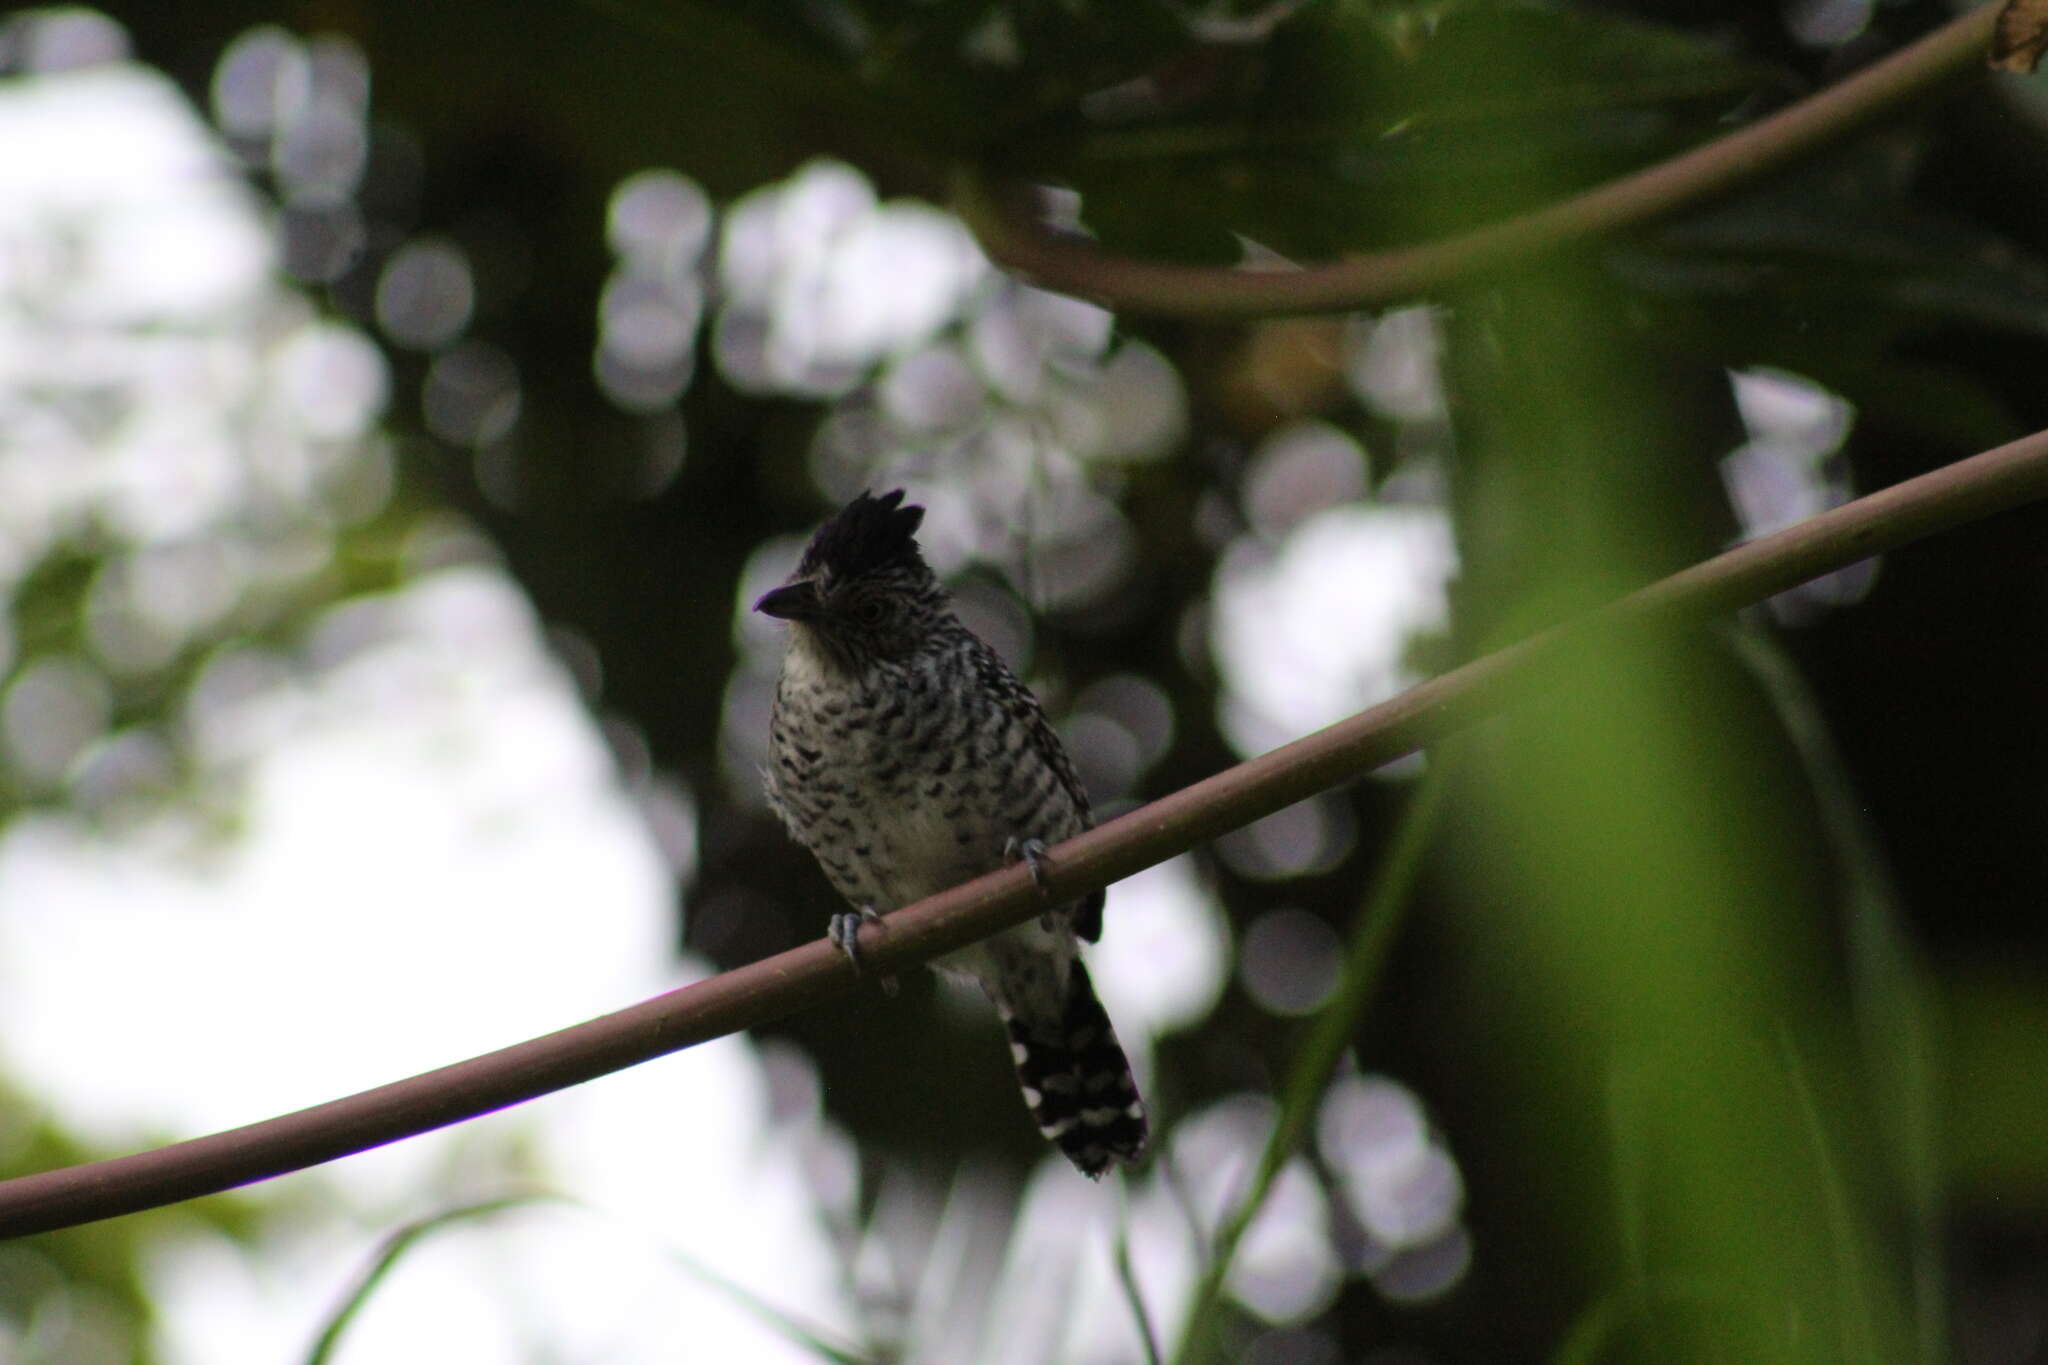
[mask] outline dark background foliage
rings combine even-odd
[[[942,196],[955,158],[1080,191],[1088,223],[1110,246],[1171,260],[1231,261],[1239,236],[1300,260],[1422,239],[1533,207],[1769,111],[1950,18],[1940,4],[1882,4],[1847,42],[1801,42],[1780,6],[1701,0],[1546,7],[1309,5],[1242,15],[1224,42],[1159,4],[1010,4],[1016,62],[993,70],[958,55],[991,7],[964,3],[586,3],[114,6],[136,49],[203,101],[222,49],[255,23],[348,34],[368,56],[377,122],[360,200],[368,244],[323,290],[327,307],[365,323],[387,253],[420,231],[453,238],[477,268],[476,335],[514,357],[523,383],[518,426],[481,454],[437,439],[418,410],[426,357],[392,347],[404,486],[473,517],[586,671],[624,762],[677,773],[699,803],[700,868],[678,903],[677,940],[730,966],[817,935],[834,897],[718,756],[741,566],[766,538],[806,530],[827,508],[806,461],[825,405],[743,391],[706,363],[673,412],[624,413],[592,380],[607,197],[633,170],[671,165],[726,202],[824,153],[847,159],[887,194]],[[1977,80],[1728,202],[1449,296],[1453,506],[1465,565],[1451,638],[1419,646],[1444,661],[1713,552],[1736,533],[1715,466],[1743,437],[1724,378],[1731,367],[1782,366],[1849,399],[1857,416],[1841,459],[1856,490],[1886,485],[2048,423],[2048,100]],[[1865,599],[1768,632],[1812,692],[1915,947],[1929,964],[1948,1065],[1936,1102],[1954,1205],[1940,1238],[1962,1354],[1989,1362],[2039,1358],[2015,1323],[2048,1311],[2048,1105],[2024,1092],[2043,1037],[2015,1052],[2016,1020],[2048,1022],[2040,909],[2048,900],[2040,682],[2048,665],[2048,567],[2042,514],[2029,510],[1889,556]],[[1355,1283],[1335,1310],[1344,1359],[1396,1340],[1444,1359],[1521,1359],[1553,1349],[1603,1286],[1575,1225],[1598,1221],[1543,1184],[1585,1096],[1573,1062],[1558,1062],[1549,1102],[1502,1035],[1519,967],[1472,946],[1514,881],[1464,875],[1455,858],[1504,834],[1459,818],[1357,1044],[1361,1065],[1393,1071],[1428,1100],[1459,1154],[1479,1253],[1472,1275],[1440,1304],[1396,1311]],[[1381,450],[1394,433],[1347,392],[1331,361],[1334,322],[1197,325],[1130,316],[1116,326],[1168,355],[1188,385],[1189,432],[1170,458],[1126,471],[1113,489],[1137,542],[1128,578],[1039,620],[1033,669],[1056,710],[1097,678],[1137,673],[1172,697],[1174,744],[1126,796],[1144,800],[1235,761],[1216,725],[1217,678],[1182,641],[1211,584],[1222,527],[1242,526],[1246,461],[1261,436],[1295,417],[1323,416]],[[936,1027],[927,986],[912,982],[899,1002],[853,998],[784,1025],[822,1064],[828,1106],[862,1142],[865,1160],[941,1173],[968,1152],[1024,1168],[1036,1159],[992,1032]],[[1694,650],[1680,688],[1711,734],[1744,736],[1738,772],[1771,796],[1703,789],[1698,802],[1745,801],[1798,849],[1791,906],[1831,960],[1847,894],[1805,767],[1767,690],[1722,650]],[[1272,1089],[1300,1028],[1232,988],[1207,1022],[1164,1045],[1154,1102],[1164,1122],[1235,1091]],[[1366,783],[1342,797],[1357,836],[1334,866],[1278,881],[1202,854],[1234,926],[1285,904],[1345,929],[1406,789]],[[1543,580],[1570,560],[1573,529],[1620,542],[1604,571],[1534,605],[1503,587]],[[1600,377],[1599,394],[1551,387],[1557,365]]]

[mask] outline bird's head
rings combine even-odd
[[[816,531],[789,581],[759,598],[754,610],[789,621],[839,663],[856,670],[867,662],[901,660],[915,653],[948,617],[943,591],[922,557],[914,536],[925,514],[922,506],[902,506],[902,489],[877,497],[864,492]]]

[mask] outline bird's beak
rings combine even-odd
[[[807,580],[784,585],[765,594],[755,603],[754,610],[779,619],[800,621],[814,619],[823,614],[823,606],[815,584]]]

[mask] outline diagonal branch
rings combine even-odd
[[[1021,211],[1009,193],[972,170],[957,173],[950,202],[995,264],[1049,290],[1088,298],[1120,312],[1195,319],[1238,319],[1365,308],[1400,302],[1582,240],[1649,223],[1741,188],[1829,145],[1925,92],[1984,67],[2000,6],[1990,5],[1968,12],[1915,42],[1774,114],[1694,149],[1533,212],[1426,245],[1395,249],[1296,270],[1262,270],[1180,265],[1113,254],[1079,237],[1053,234]]]
[[[1818,575],[1930,535],[2048,496],[2048,432],[2042,432],[1904,482],[1689,568],[1577,620],[1483,657],[1326,729],[1196,783],[1055,847],[1045,873],[1050,894],[1064,901],[1121,879],[1442,738],[1538,685],[1554,663],[1623,631],[1702,620],[1768,597]],[[821,939],[605,1016],[492,1053],[269,1120],[144,1152],[0,1182],[0,1237],[15,1237],[157,1207],[286,1173],[494,1111],[816,1005],[853,989],[857,979],[843,956]],[[897,911],[862,934],[862,958],[877,973],[898,972],[1033,917],[1041,904],[1027,871],[1015,866]]]

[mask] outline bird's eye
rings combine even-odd
[[[861,624],[871,627],[880,625],[886,617],[886,604],[878,597],[868,597],[861,600],[854,608],[856,618]]]

